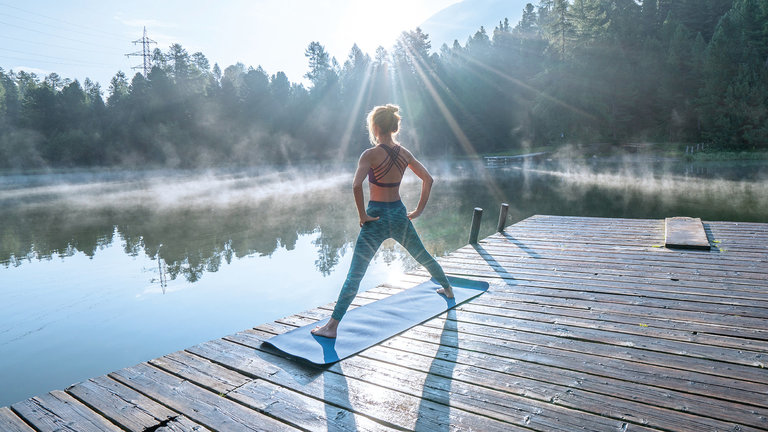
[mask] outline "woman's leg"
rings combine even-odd
[[[444,288],[441,293],[445,293],[449,297],[453,296],[452,290],[449,282],[442,268],[425,248],[416,231],[411,221],[406,218],[405,225],[402,230],[402,234],[396,239],[421,265],[425,267],[432,276]]]
[[[364,275],[371,260],[381,244],[386,238],[383,232],[384,221],[380,219],[377,221],[368,222],[362,227],[355,245],[353,256],[349,271],[346,279],[343,285],[331,318],[337,320],[341,320],[358,291],[360,282]]]

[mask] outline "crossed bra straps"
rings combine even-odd
[[[381,144],[378,146],[385,150],[387,154],[384,160],[377,166],[369,168],[368,178],[370,183],[382,187],[397,187],[400,185],[400,181],[393,183],[384,183],[380,181],[394,166],[403,174],[407,166],[407,163],[404,157],[400,155],[400,151],[401,147],[398,145],[391,147]]]

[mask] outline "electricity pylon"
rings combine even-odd
[[[157,42],[152,40],[147,37],[146,27],[144,27],[143,34],[142,38],[131,42],[134,44],[142,43],[142,51],[126,54],[127,57],[134,56],[139,56],[143,57],[143,65],[139,65],[131,68],[134,69],[143,69],[143,73],[145,78],[147,77],[151,69],[151,59],[150,44],[157,44]]]

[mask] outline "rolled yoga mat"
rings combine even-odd
[[[330,364],[351,356],[430,319],[452,308],[485,292],[489,286],[488,282],[477,281],[460,278],[448,277],[454,291],[454,298],[450,299],[435,292],[441,286],[433,279],[388,297],[348,311],[340,323],[335,339],[312,335],[310,331],[319,325],[324,325],[328,318],[274,337],[264,342],[286,353],[318,365]]]

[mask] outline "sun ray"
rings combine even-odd
[[[412,107],[409,99],[407,96],[406,87],[405,83],[403,79],[403,73],[397,70],[394,74],[397,78],[397,84],[399,84],[399,89],[395,87],[395,81],[396,80],[392,79],[393,95],[397,104],[402,105],[405,109],[405,113],[413,113]],[[422,146],[418,139],[418,135],[414,134],[412,129],[408,134],[414,142],[414,146],[418,149]],[[402,102],[398,101],[396,97],[400,94],[402,98]]]
[[[406,42],[405,47],[407,53],[411,59],[415,70],[446,121],[449,127],[464,150],[469,156],[480,157],[470,140],[461,128],[458,122],[450,111],[424,70],[428,66],[420,64],[423,60],[414,54]],[[495,179],[490,176],[486,170],[482,170],[483,176],[486,183],[494,197],[500,202],[504,200],[504,194]],[[436,79],[438,78],[431,69],[428,69]],[[441,82],[441,86],[446,87]]]
[[[461,58],[481,68],[517,85],[542,97],[554,103],[564,107],[591,120],[598,120],[597,117],[585,111],[571,105],[557,98],[522,81],[481,62],[464,53],[457,53]]]
[[[370,90],[368,83],[371,82],[372,63],[369,61],[364,73],[364,78],[356,92],[357,95],[354,102],[353,107],[348,116],[348,120],[345,129],[341,138],[341,144],[339,148],[339,159],[344,158],[347,153],[351,139],[353,129],[357,120],[362,104],[363,99]]]

